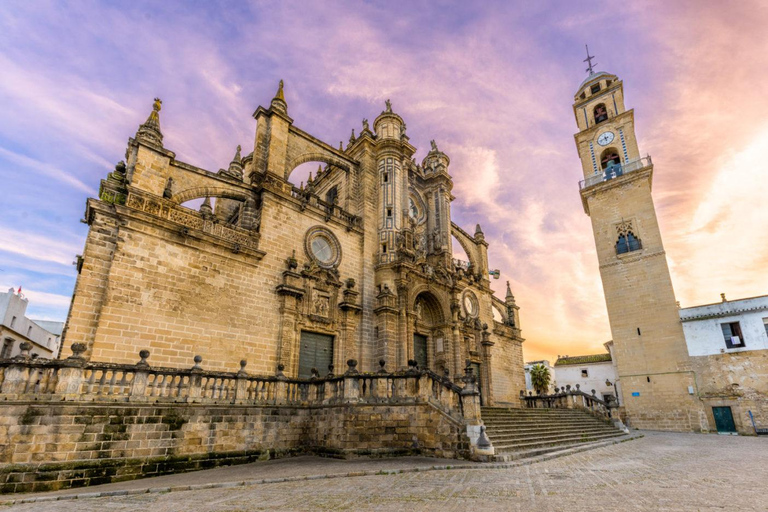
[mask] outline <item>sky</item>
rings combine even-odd
[[[388,98],[405,121],[420,162],[433,138],[450,158],[454,184],[453,221],[472,233],[479,222],[488,240],[490,265],[502,274],[491,286],[502,296],[508,279],[520,308],[525,360],[602,352],[610,333],[590,222],[583,211],[577,186],[582,174],[573,136],[577,129],[572,108],[574,94],[585,75],[585,43],[596,58],[596,69],[615,73],[624,82],[626,108],[633,108],[641,154],[651,154],[654,164],[653,193],[676,294],[683,307],[732,299],[768,294],[768,3],[761,1],[549,1],[317,2],[271,1],[58,2],[4,0],[0,5],[0,189],[5,203],[0,216],[0,289],[23,286],[31,318],[65,320],[76,277],[73,261],[83,248],[88,226],[81,223],[86,199],[97,194],[99,183],[124,156],[127,140],[148,116],[154,96],[163,99],[161,122],[165,145],[178,159],[215,172],[229,163],[238,144],[252,149],[255,130],[254,109],[269,103],[281,78],[293,124],[333,145],[360,130],[362,118],[374,119]]]

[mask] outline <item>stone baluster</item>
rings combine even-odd
[[[462,404],[465,421],[470,425],[482,425],[480,403],[480,394],[477,388],[475,379],[471,366],[465,367],[465,376],[461,378],[464,386],[460,393],[462,398]]]
[[[416,381],[417,386],[418,390],[418,400],[421,402],[428,402],[432,392],[432,379],[427,372],[423,372],[420,376]]]
[[[359,401],[360,395],[360,386],[358,377],[359,373],[356,369],[358,362],[354,359],[350,359],[347,361],[348,369],[344,375],[344,401],[348,403]]]
[[[0,391],[4,395],[15,395],[24,394],[30,370],[28,364],[31,360],[29,353],[32,347],[31,343],[25,341],[20,344],[21,353],[12,359],[13,363],[6,368],[4,380]]]
[[[195,364],[190,370],[190,376],[187,400],[189,402],[199,401],[202,395],[202,368],[200,364],[203,359],[201,355],[195,355],[193,360]]]
[[[276,404],[284,404],[288,402],[288,387],[287,378],[284,374],[283,371],[286,367],[281,363],[277,365],[276,377],[275,390],[275,395],[274,399]]]
[[[130,401],[147,401],[146,392],[148,377],[149,364],[146,361],[150,354],[148,350],[144,349],[139,352],[140,360],[135,366],[134,376],[131,384],[130,397]]]
[[[73,354],[69,357],[61,362],[58,381],[56,387],[55,393],[66,398],[74,398],[80,395],[83,373],[86,361],[83,355],[87,348],[84,343],[72,343],[71,348]]]
[[[247,362],[246,360],[240,360],[240,370],[236,373],[235,395],[235,399],[236,403],[244,403],[248,398],[248,375],[245,369]]]

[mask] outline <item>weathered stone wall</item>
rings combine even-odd
[[[713,414],[712,407],[723,406],[731,407],[735,425],[739,434],[754,435],[755,431],[748,411],[752,412],[757,428],[768,429],[768,351],[764,350],[751,351],[721,354],[703,357],[692,357],[691,360],[697,375],[698,394],[703,402],[706,415],[705,427],[713,432],[717,430]]]
[[[61,403],[26,403],[0,404],[0,492],[22,492],[62,489],[246,462],[266,457],[276,457],[299,453],[317,453],[337,456],[422,454],[446,457],[467,457],[469,442],[460,423],[426,403],[369,405],[335,405],[315,407],[177,404]]]

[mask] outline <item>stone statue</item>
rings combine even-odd
[[[392,111],[391,101],[388,99],[386,100],[385,101],[385,110],[387,113],[391,113]]]
[[[171,199],[172,195],[172,189],[173,179],[169,177],[163,192],[163,198],[167,199]]]
[[[400,137],[403,138],[406,136],[406,123],[403,123],[400,128]]]
[[[362,121],[363,129],[363,131],[370,131],[369,128],[369,126],[368,119],[364,118]]]
[[[431,150],[437,152],[438,150],[435,140],[431,140],[430,142],[431,146]]]

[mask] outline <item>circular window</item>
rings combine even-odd
[[[339,264],[341,257],[341,246],[333,233],[325,228],[320,226],[316,226],[308,231],[305,237],[305,249],[308,256],[320,266],[326,268],[334,267]]]
[[[477,299],[472,291],[468,290],[464,292],[463,301],[462,300],[465,313],[468,317],[473,318],[477,317],[479,311]]]

